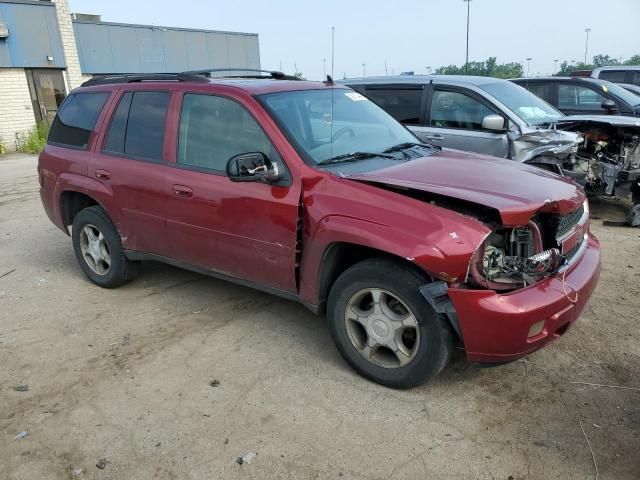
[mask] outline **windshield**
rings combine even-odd
[[[531,93],[526,89],[511,82],[505,81],[481,85],[479,87],[492,95],[526,123],[531,126],[554,122],[564,116],[564,115],[543,100]]]
[[[260,96],[272,114],[285,130],[307,159],[317,164],[358,152],[356,159],[371,157],[375,154],[384,154],[385,150],[403,143],[413,143],[420,142],[417,138],[383,110],[360,94],[350,89],[338,88],[325,88],[316,90],[289,91],[266,94]]]
[[[629,105],[634,107],[636,106],[640,106],[640,96],[633,93],[612,82],[604,81],[601,85],[602,90],[606,92],[608,91],[612,94],[618,97],[623,101]]]

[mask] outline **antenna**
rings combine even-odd
[[[332,26],[331,33],[331,76],[334,77],[334,68],[335,48],[335,27]]]

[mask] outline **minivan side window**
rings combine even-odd
[[[390,88],[386,89],[378,88],[368,88],[366,91],[366,96],[402,124],[415,125],[419,124],[420,117],[421,103],[423,92],[423,88]]]
[[[553,105],[557,103],[554,97],[554,89],[552,84],[546,83],[530,83],[527,87],[531,93],[538,97],[543,99],[549,103]]]
[[[625,83],[626,71],[622,70],[606,70],[600,72],[598,78],[616,83]]]
[[[435,90],[433,96],[431,108],[430,127],[453,128],[481,130],[482,126],[482,122],[485,116],[498,113],[484,104],[477,100],[460,92],[441,90]]]
[[[110,153],[114,153],[148,160],[159,161],[163,160],[163,150],[165,123],[169,99],[169,92],[126,92],[121,98],[117,108],[112,117],[103,151]]]
[[[226,172],[226,166],[230,158],[241,153],[261,152],[274,161],[278,156],[269,139],[253,117],[247,110],[235,101],[224,97],[202,94],[184,94],[179,131],[177,163],[219,172]]]
[[[593,89],[579,85],[563,84],[558,85],[558,106],[561,108],[573,108],[585,110],[600,110],[602,101],[605,100],[605,97]]]
[[[101,111],[109,95],[108,93],[80,93],[69,95],[62,105],[52,124],[48,139],[49,143],[83,149],[87,148],[91,132],[92,132]]]

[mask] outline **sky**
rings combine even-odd
[[[281,69],[289,74],[298,71],[311,80],[324,77],[325,57],[327,73],[331,71],[331,28],[335,26],[335,59],[334,70],[336,78],[362,76],[363,68],[366,75],[385,75],[385,60],[388,74],[398,74],[405,71],[426,72],[426,68],[452,64],[463,65],[465,60],[467,5],[463,0],[341,0],[179,0],[134,1],[130,0],[70,0],[71,12],[100,14],[103,21],[258,33],[262,69]],[[531,76],[554,73],[554,59],[584,61],[586,28],[590,28],[588,52],[589,62],[596,53],[624,59],[640,52],[638,21],[640,17],[640,0],[472,0],[470,4],[469,60],[480,61],[496,55],[498,63],[519,62],[527,69],[526,58],[530,58]]]

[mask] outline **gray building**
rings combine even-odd
[[[70,14],[67,0],[0,0],[0,142],[10,151],[16,149],[22,137],[39,122],[50,123],[60,104],[69,91],[93,75],[120,73],[178,72],[188,70],[208,68],[260,68],[258,34],[102,22],[99,15]]]

